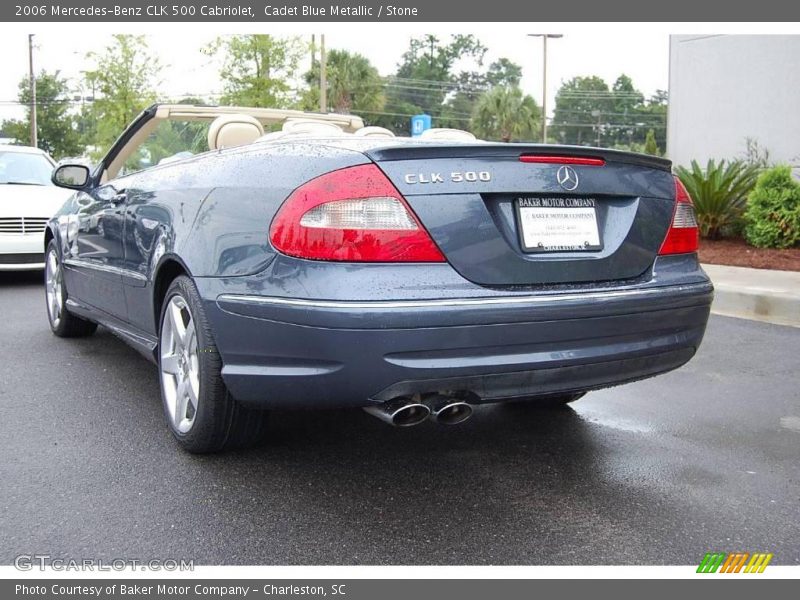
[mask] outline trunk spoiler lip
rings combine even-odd
[[[608,163],[617,163],[633,165],[671,172],[672,163],[669,159],[619,150],[579,146],[532,144],[454,144],[406,143],[390,145],[383,140],[383,146],[358,149],[374,162],[426,159],[479,158],[493,158],[511,160],[518,160],[521,155],[537,155],[568,156],[594,158],[602,158]],[[526,167],[532,167],[532,164],[525,164]]]

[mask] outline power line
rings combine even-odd
[[[624,124],[602,123],[599,125],[600,129],[626,129],[630,128],[635,129],[639,128],[658,129],[666,129],[667,125],[641,124]],[[551,118],[551,123],[556,127],[564,127],[568,126],[573,127],[586,127],[597,128],[599,124],[595,123],[558,122],[553,122]]]

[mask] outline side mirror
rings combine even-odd
[[[51,179],[56,186],[72,189],[84,189],[90,178],[90,170],[86,165],[76,164],[64,164],[56,167],[52,174]]]

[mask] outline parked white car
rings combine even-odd
[[[8,145],[0,145],[0,271],[44,269],[44,233],[47,221],[56,213],[70,195],[69,191],[54,186],[50,179],[55,162],[46,152],[32,147]]]

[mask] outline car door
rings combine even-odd
[[[81,193],[78,199],[77,227],[69,244],[69,252],[64,262],[70,272],[70,292],[83,302],[103,311],[119,319],[125,320],[127,314],[121,276],[121,268],[124,257],[123,238],[124,213],[126,195],[118,182],[111,182]]]
[[[171,212],[161,203],[158,191],[137,186],[129,191],[125,215],[125,230],[124,234],[125,260],[122,280],[128,308],[128,315],[130,324],[147,333],[153,333],[152,294],[151,285],[155,266],[168,245],[168,236],[172,226]]]

